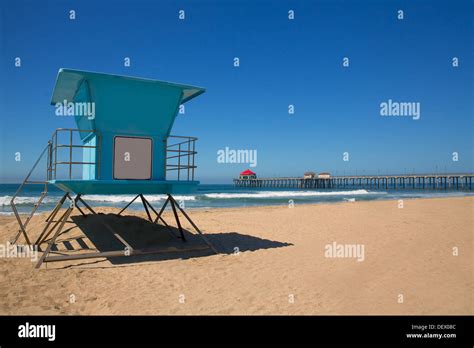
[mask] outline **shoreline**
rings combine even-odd
[[[401,199],[404,201],[417,200],[449,199],[460,199],[474,197],[474,192],[468,192],[472,194],[453,196],[419,197],[397,198],[384,198],[369,200],[365,200],[345,201],[346,200],[338,201],[304,202],[295,202],[294,206],[314,206],[327,205],[329,206],[341,204],[346,204],[365,203],[376,202],[397,201]],[[197,212],[206,211],[211,211],[215,210],[218,211],[247,209],[264,208],[270,208],[285,207],[289,204],[278,203],[280,204],[269,204],[228,207],[185,207],[185,211],[193,211]],[[115,209],[119,210],[123,208],[121,207],[98,205],[91,205],[92,208],[97,209]],[[10,216],[14,217],[14,213],[12,212],[0,212],[0,218]],[[143,207],[134,210],[133,207],[129,207],[127,211],[138,213],[144,212]],[[44,211],[33,214],[36,216],[48,213]],[[30,213],[19,213],[20,216],[28,216]],[[157,207],[160,205],[154,202]],[[166,211],[169,211],[168,206]]]

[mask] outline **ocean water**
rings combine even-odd
[[[175,199],[187,209],[200,208],[220,208],[271,205],[288,205],[291,199],[295,205],[307,203],[327,203],[399,199],[416,198],[473,196],[474,192],[453,191],[413,190],[378,190],[355,188],[347,188],[343,190],[319,189],[251,188],[240,188],[233,185],[203,185],[198,185],[198,189],[194,194],[184,195],[175,195]],[[92,206],[124,207],[135,195],[84,195],[83,198]],[[16,200],[19,213],[29,213],[43,190],[43,185],[27,185]],[[12,215],[10,201],[19,185],[15,184],[0,184],[0,215]],[[48,194],[39,208],[38,212],[50,211],[62,195],[62,191],[50,185]],[[155,208],[160,208],[166,198],[166,195],[144,195]],[[137,200],[129,209],[142,210],[141,201]]]

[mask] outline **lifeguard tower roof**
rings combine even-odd
[[[198,184],[194,179],[194,142],[197,138],[169,136],[181,105],[205,92],[205,88],[150,79],[68,69],[60,69],[58,74],[51,101],[51,105],[88,105],[88,111],[94,110],[93,115],[73,114],[82,143],[79,147],[83,147],[83,162],[71,159],[67,162],[54,162],[50,170],[50,182],[65,191],[84,194],[97,193],[158,193],[187,192]],[[69,178],[61,178],[57,176],[57,165],[66,163],[69,167]],[[71,166],[78,164],[82,165],[82,179],[73,178]],[[169,170],[177,174],[177,180],[169,180],[166,174]],[[173,144],[172,138],[178,138],[179,143]],[[59,146],[53,145],[52,151],[56,151]],[[170,163],[174,159],[178,160],[176,164]],[[183,178],[182,172],[187,175]]]
[[[103,73],[77,70],[73,69],[61,68],[58,73],[56,84],[53,92],[52,101],[53,105],[64,100],[73,100],[73,99],[81,84],[86,80],[90,82],[96,80],[113,80],[114,84],[117,80],[129,81],[152,85],[157,85],[180,89],[183,91],[183,103],[203,93],[205,89],[200,87],[163,81],[151,79]]]
[[[188,101],[205,92],[205,88],[150,79],[68,69],[60,69],[57,78],[52,97],[51,104],[75,102],[95,102],[95,114],[93,118],[76,116],[76,122],[79,129],[90,129],[105,132],[109,131],[118,132],[125,132],[131,134],[141,134],[168,135],[174,122],[179,105]],[[81,134],[84,138],[87,134]]]

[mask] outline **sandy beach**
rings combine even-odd
[[[241,208],[190,211],[190,215],[218,250],[218,256],[206,251],[188,255],[182,252],[160,256],[135,257],[47,263],[37,271],[29,258],[0,258],[0,314],[84,315],[93,314],[301,314],[309,315],[336,314],[449,314],[474,314],[473,298],[474,288],[473,265],[474,197],[405,200],[401,209],[397,200],[306,205]],[[112,208],[102,208],[103,217],[120,228],[119,234],[136,244],[183,245],[162,227],[153,226],[144,220],[145,213],[135,212],[135,217],[117,218],[109,213],[118,211]],[[112,247],[110,233],[92,219],[85,220],[75,214],[56,244],[59,253],[64,248],[86,246],[91,249]],[[1,216],[0,221],[0,243],[5,244],[15,233],[17,226],[13,216]],[[356,245],[363,254],[328,257],[328,248],[339,245]],[[28,228],[37,236],[46,215],[42,214],[34,217]],[[165,220],[172,221],[170,212],[165,212]],[[190,237],[190,244],[201,242]],[[191,226],[183,224],[191,232]]]

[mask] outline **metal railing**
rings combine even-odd
[[[18,222],[20,228],[10,243],[14,244],[23,233],[27,244],[31,244],[26,231],[28,225],[37,210],[48,193],[48,181],[56,179],[57,169],[58,165],[68,165],[69,179],[72,179],[72,165],[92,164],[100,166],[100,151],[98,151],[98,162],[73,161],[73,148],[100,148],[100,137],[98,136],[96,140],[96,145],[78,145],[73,143],[73,132],[79,132],[96,133],[95,131],[89,130],[83,130],[67,128],[60,128],[55,130],[51,139],[43,150],[31,169],[12,197],[10,203],[14,214]],[[44,188],[40,196],[34,205],[31,211],[27,216],[25,220],[22,219],[18,210],[16,200],[23,191],[24,187],[29,184],[43,184]],[[31,180],[30,178],[37,167],[46,155],[46,180]],[[65,161],[58,161],[58,148],[68,148],[69,160]],[[64,144],[58,143],[58,133],[63,132],[69,133],[69,144]],[[98,169],[98,177],[99,173],[100,169]]]
[[[195,164],[195,154],[198,154],[195,150],[195,143],[197,139],[196,137],[180,136],[169,136],[166,140],[166,159],[165,168],[166,172],[171,171],[177,171],[177,180],[181,180],[194,181],[194,172],[197,167]]]
[[[68,166],[68,178],[72,180],[72,175],[73,165],[97,165],[98,171],[97,177],[100,178],[100,150],[96,151],[98,158],[96,162],[73,161],[73,148],[83,148],[97,149],[100,145],[100,138],[95,130],[86,130],[67,128],[57,128],[53,134],[50,143],[50,147],[48,159],[48,169],[47,174],[48,180],[56,179],[58,165],[64,165]],[[92,145],[74,144],[73,137],[74,132],[83,133],[95,133],[97,137],[96,142],[97,145]],[[69,156],[68,160],[62,161],[58,161],[58,148],[69,148]],[[68,133],[69,144],[58,144],[58,133],[62,133],[60,132]]]

